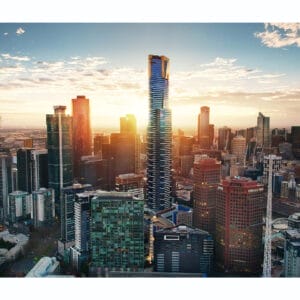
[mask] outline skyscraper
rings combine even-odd
[[[244,178],[235,178],[228,180],[224,180],[219,185],[217,190],[216,207],[216,253],[217,265],[223,271],[234,274],[255,275],[261,274],[261,268],[263,260],[262,235],[262,230],[264,190],[262,185],[254,181]]]
[[[54,106],[54,114],[50,114],[46,115],[47,129],[48,166],[49,188],[53,188],[55,192],[56,212],[60,216],[60,206],[59,206],[61,194],[61,188],[72,185],[73,180],[72,147],[72,117],[65,114],[66,106]]]
[[[257,118],[257,143],[259,146],[263,146],[265,148],[269,148],[271,145],[270,124],[270,117],[268,117],[264,116],[260,111],[259,114]]]
[[[122,192],[100,192],[91,199],[91,222],[90,227],[91,261],[91,273],[101,274],[106,269],[110,270],[129,271],[139,271],[143,270],[144,264],[144,242],[143,213],[144,201],[133,197],[130,193]]]
[[[32,182],[33,177],[32,174],[32,170],[31,151],[34,149],[28,148],[21,148],[23,149],[18,149],[17,154],[17,159],[18,179],[18,186],[19,190],[24,191],[31,193],[33,189]]]
[[[229,150],[231,145],[231,129],[225,126],[226,127],[219,128],[218,133],[218,149],[221,150]]]
[[[232,139],[231,146],[231,148],[232,154],[236,155],[238,163],[244,163],[246,158],[246,139],[242,136],[238,135]]]
[[[291,137],[292,147],[293,155],[294,155],[296,159],[300,159],[300,126],[292,126],[291,129]]]
[[[209,119],[210,108],[206,106],[203,106],[202,105],[200,114],[198,116],[198,142],[203,149],[208,149],[209,147],[210,136]]]
[[[6,220],[8,213],[8,196],[12,191],[12,157],[8,154],[4,153],[0,153],[0,224],[5,222],[4,221]]]
[[[149,63],[149,119],[147,137],[147,195],[148,205],[151,209],[158,210],[162,210],[171,206],[171,149],[172,137],[171,112],[168,106],[169,78],[169,60],[166,56],[149,55],[148,61]]]
[[[120,133],[123,134],[123,133],[128,134],[137,134],[136,120],[135,116],[131,114],[127,114],[126,116],[120,118]]]
[[[194,163],[194,196],[193,219],[193,225],[198,228],[209,232],[213,237],[215,234],[216,203],[216,194],[217,186],[220,182],[221,178],[221,163],[216,160],[217,159],[207,158]]]
[[[73,126],[73,161],[74,177],[80,177],[80,160],[81,156],[90,155],[92,154],[92,139],[90,123],[90,115],[89,100],[84,96],[76,96],[78,97],[72,100],[72,104]]]

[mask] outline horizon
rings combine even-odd
[[[118,128],[119,118],[125,114],[135,114],[139,128],[146,128],[148,120],[148,97],[147,58],[150,53],[168,56],[170,60],[170,93],[169,98],[173,127],[190,131],[197,126],[197,118],[201,106],[210,106],[210,123],[217,127],[244,128],[255,126],[258,112],[270,117],[270,128],[290,127],[298,122],[300,91],[298,83],[300,78],[299,23],[176,23],[172,24],[164,23],[104,23],[86,24],[36,23],[8,24],[0,23],[0,72],[3,78],[0,88],[0,104],[2,128],[10,128],[14,126],[40,128],[45,127],[45,115],[53,113],[53,105],[67,105],[67,114],[71,109],[71,99],[82,94],[90,99],[91,123],[93,128]],[[18,110],[19,105],[23,111]]]

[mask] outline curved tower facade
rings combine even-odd
[[[149,113],[150,111],[147,136],[147,201],[149,208],[157,211],[171,207],[171,139],[172,133],[171,116],[171,112],[168,106],[169,76],[169,59],[164,56],[149,55]]]

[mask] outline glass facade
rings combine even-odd
[[[60,213],[60,206],[59,206],[61,195],[61,188],[72,185],[73,179],[72,144],[72,117],[65,114],[66,106],[54,106],[55,113],[52,115],[46,115],[47,131],[48,164],[48,168],[49,188],[53,188],[55,192],[56,211],[59,216]]]
[[[123,271],[139,271],[143,270],[144,262],[144,242],[143,219],[143,200],[132,197],[131,193],[113,192],[101,192],[91,200],[91,224],[90,228],[91,258],[91,263],[92,269],[96,269],[98,272],[105,269]]]
[[[149,55],[149,108],[150,112],[147,136],[147,203],[150,208],[156,210],[161,210],[171,207],[171,137],[172,133],[171,126],[171,112],[168,107],[169,73],[169,59],[164,56]]]

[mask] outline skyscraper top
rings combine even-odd
[[[66,106],[57,105],[59,106],[54,106],[54,108],[55,114],[56,114],[60,113],[65,114]]]
[[[167,56],[149,55],[148,59],[149,63],[149,69],[148,67],[149,74],[149,78],[154,77],[160,77],[160,76],[164,79],[168,80],[169,78],[169,58],[165,57]],[[153,64],[160,64],[160,73],[155,71],[155,69],[150,66]]]

